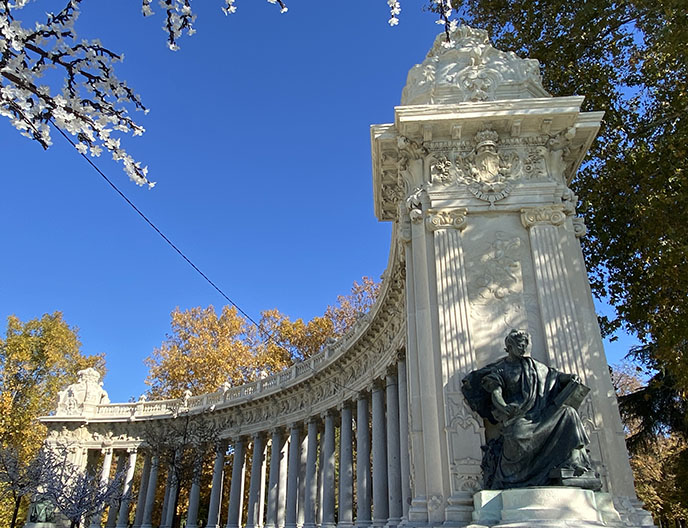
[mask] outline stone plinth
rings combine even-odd
[[[568,487],[535,487],[531,488],[506,490],[484,490],[474,494],[474,504],[473,523],[470,528],[496,527],[505,528],[517,528],[538,527],[547,528],[623,526],[620,516],[613,506],[609,494]]]

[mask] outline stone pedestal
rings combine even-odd
[[[576,488],[560,487],[536,487],[532,488],[505,490],[484,490],[474,494],[474,504],[473,523],[470,528],[498,527],[503,528],[525,528],[532,527],[553,528],[576,527],[602,527],[606,526],[619,527],[623,526],[619,513],[614,508],[609,494]]]

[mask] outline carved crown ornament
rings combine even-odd
[[[486,31],[460,25],[451,35],[448,43],[444,32],[438,36],[423,63],[415,65],[409,72],[406,85],[402,93],[402,105],[439,104],[509,99],[551,97],[542,86],[539,62],[533,59],[522,59],[512,52],[506,52],[495,49],[490,42]]]

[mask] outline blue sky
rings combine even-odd
[[[153,190],[136,187],[108,156],[97,158],[97,164],[153,222],[244,310],[256,318],[262,310],[276,307],[293,318],[318,316],[364,274],[378,278],[387,264],[391,225],[379,223],[373,213],[369,125],[392,121],[409,68],[423,59],[440,29],[434,22],[435,16],[422,10],[424,2],[403,2],[399,26],[388,26],[388,8],[384,0],[359,0],[343,3],[308,0],[288,2],[288,14],[261,0],[238,0],[238,13],[225,18],[219,0],[195,1],[197,34],[181,39],[181,51],[168,51],[160,15],[143,19],[138,1],[109,2],[85,0],[77,27],[80,38],[100,38],[103,44],[127,57],[117,70],[140,95],[151,113],[136,116],[147,131],[141,138],[123,138],[123,145],[149,168],[149,178],[158,183]],[[146,368],[141,361],[165,338],[172,309],[224,304],[224,300],[121,200],[64,140],[54,133],[54,146],[44,152],[38,144],[20,136],[6,120],[0,123],[1,193],[0,319],[14,313],[24,321],[60,309],[69,323],[79,327],[84,353],[106,353],[108,373],[104,384],[113,401],[124,401],[145,391]],[[625,336],[607,351],[611,362],[618,361],[633,340]],[[59,9],[60,1],[38,0],[33,7]]]

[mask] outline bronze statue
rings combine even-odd
[[[483,446],[484,489],[507,489],[531,486],[566,485],[599,490],[602,484],[593,471],[586,447],[590,442],[577,411],[589,389],[581,383],[577,375],[562,373],[525,355],[530,344],[527,332],[512,330],[505,339],[507,356],[467,375],[463,380],[462,391],[472,409],[491,422],[499,426],[499,435]]]

